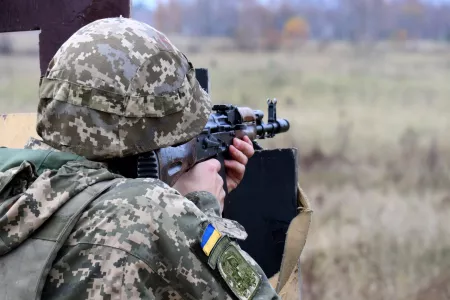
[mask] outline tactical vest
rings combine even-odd
[[[68,201],[43,224],[39,230],[15,249],[8,253],[0,257],[0,300],[22,300],[41,299],[41,294],[48,274],[52,266],[54,260],[58,252],[70,234],[85,208],[95,199],[115,183],[118,179],[101,182],[87,188]]]

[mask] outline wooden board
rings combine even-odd
[[[37,30],[42,30],[39,37],[40,55],[40,64],[41,76],[45,73],[48,64],[61,45],[76,31],[83,26],[98,19],[123,16],[124,17],[130,17],[131,4],[131,0],[0,0],[0,32],[7,32]]]
[[[0,115],[0,147],[19,148],[23,148],[25,144],[30,137],[34,137],[38,138],[36,131],[36,113],[18,113],[16,114],[4,114]]]

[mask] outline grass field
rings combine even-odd
[[[300,182],[310,199],[314,209],[312,228],[302,260],[304,276],[304,299],[313,300],[343,299],[347,300],[366,299],[450,299],[450,293],[446,284],[450,279],[450,148],[450,52],[445,45],[425,44],[407,49],[386,43],[369,49],[358,48],[336,43],[321,51],[312,43],[294,52],[282,51],[271,53],[240,53],[216,45],[228,45],[226,41],[208,41],[201,52],[193,46],[197,41],[183,39],[178,43],[197,67],[209,67],[212,78],[212,96],[215,103],[227,102],[265,110],[267,97],[279,98],[279,117],[288,118],[292,125],[290,132],[264,143],[266,147],[297,147],[300,151]],[[33,56],[0,57],[0,112],[33,111],[37,103],[38,59]],[[20,39],[21,47],[34,47],[38,37]]]

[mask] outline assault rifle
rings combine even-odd
[[[256,145],[256,139],[273,138],[276,134],[287,132],[290,127],[288,120],[284,119],[277,119],[276,109],[277,99],[268,99],[268,119],[267,124],[263,122],[264,113],[259,110],[253,110],[247,107],[239,107],[232,105],[214,105],[212,109],[213,110],[203,131],[195,138],[184,144],[173,147],[162,148],[139,156],[137,160],[137,177],[149,178],[158,178],[171,186],[176,182],[181,175],[198,163],[215,157],[220,162],[222,166],[220,174],[224,181],[224,191],[228,194],[225,174],[224,159],[228,157],[228,150],[230,145],[232,145],[234,137],[241,138],[246,135]]]

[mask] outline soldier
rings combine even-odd
[[[28,148],[57,150],[62,156],[59,166],[51,169],[27,161],[0,174],[0,279],[1,299],[29,299],[41,296],[45,299],[279,299],[259,265],[237,245],[236,240],[246,238],[245,230],[236,222],[221,218],[224,197],[223,182],[218,173],[221,164],[214,159],[199,164],[186,173],[171,187],[158,180],[126,178],[111,171],[107,163],[157,149],[186,142],[198,135],[205,125],[211,109],[210,98],[196,80],[193,65],[164,35],[146,24],[125,18],[112,18],[95,21],[80,29],[65,42],[55,55],[40,83],[37,131],[43,141],[31,140]],[[247,161],[254,153],[250,139],[243,138],[230,147],[231,160],[226,161],[228,189],[233,191],[242,179]]]

